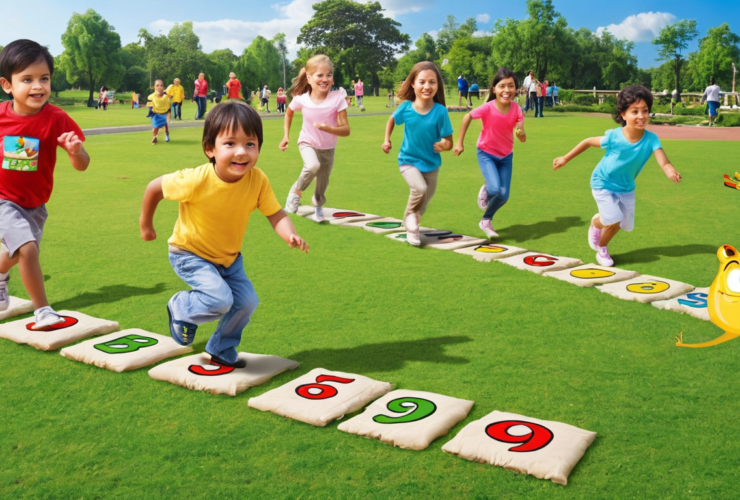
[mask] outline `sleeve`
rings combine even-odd
[[[293,97],[288,107],[292,110],[295,111],[299,111],[303,108],[302,95],[301,95]]]
[[[520,106],[517,103],[516,108],[516,123],[523,123],[524,119],[524,115]]]
[[[339,101],[337,104],[337,112],[340,112],[348,108],[348,105],[346,100],[347,94],[345,89],[341,88],[338,92],[339,94]]]
[[[615,129],[610,129],[612,130],[607,130],[603,136],[601,137],[600,144],[601,148],[607,150],[611,148],[611,141],[613,133]]]
[[[453,134],[453,130],[447,109],[440,104],[439,106],[440,108],[439,114],[440,114],[439,122],[440,137],[443,138],[447,137]]]
[[[173,201],[184,202],[190,201],[194,190],[195,182],[195,169],[184,169],[173,173],[162,176],[162,190],[165,199]]]
[[[282,205],[278,201],[270,184],[268,177],[261,171],[262,182],[258,198],[257,206],[261,213],[267,217],[274,215],[282,209]]]
[[[172,97],[173,93],[172,88],[174,87],[171,85],[169,85],[166,90],[165,93],[167,95],[171,97]]]
[[[652,152],[654,152],[658,149],[662,148],[659,137],[658,138],[657,134],[651,133],[651,148]]]
[[[152,106],[153,106],[153,99],[155,94],[153,93],[147,97],[147,107]]]
[[[481,119],[489,113],[490,109],[488,102],[484,104],[475,108],[470,112],[471,118],[476,119]],[[494,101],[489,101],[492,102]]]
[[[393,114],[393,118],[396,125],[401,125],[405,123],[405,114],[407,109],[410,104],[410,101],[404,101],[396,110]]]

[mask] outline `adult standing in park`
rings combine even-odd
[[[469,104],[472,108],[473,104],[472,103],[472,98],[474,95],[476,96],[478,101],[480,100],[480,90],[479,86],[477,82],[473,82],[470,86],[468,94],[468,98]]]
[[[462,74],[458,77],[457,84],[458,82],[459,98],[459,106],[461,106],[462,100],[465,99],[467,106],[468,90],[468,83]]]
[[[241,92],[242,86],[240,82],[236,77],[235,73],[231,72],[229,75],[229,80],[224,84],[227,89],[227,99],[241,99]]]
[[[102,108],[103,110],[107,110],[108,102],[108,89],[106,86],[102,86],[99,92],[99,104],[98,109]]]
[[[196,120],[203,119],[206,112],[207,104],[208,86],[208,82],[205,78],[205,73],[200,73],[197,80],[195,80],[194,85],[193,101],[195,101],[197,105],[197,110],[195,118]]]
[[[357,81],[354,85],[355,97],[357,107],[363,107],[364,85],[360,78],[358,77]]]
[[[532,99],[531,95],[535,90],[534,83],[535,79],[534,76],[534,72],[530,70],[527,76],[526,76],[522,85],[522,90],[524,91],[526,98],[526,104],[524,112],[535,108],[535,103]]]
[[[702,105],[706,100],[707,104],[709,117],[709,126],[712,127],[717,118],[720,105],[720,88],[717,84],[716,86],[714,77],[710,77],[710,85],[706,88],[701,100]]]
[[[269,99],[271,92],[269,89],[267,84],[265,84],[261,92],[261,104],[267,112],[268,113],[270,113],[269,106]]]
[[[548,85],[548,81],[546,79],[543,83],[537,82],[537,104],[536,115],[539,114],[539,117],[543,117],[543,111],[546,99]]]
[[[172,84],[167,87],[166,94],[171,98],[171,114],[172,120],[178,119],[182,121],[181,111],[182,113],[182,105],[185,95],[185,88],[181,85],[181,81],[179,78],[175,78]]]

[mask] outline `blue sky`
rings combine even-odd
[[[300,27],[313,15],[311,5],[319,0],[289,0],[281,2],[208,2],[189,0],[162,3],[140,0],[129,0],[125,2],[102,2],[93,7],[120,33],[123,45],[135,40],[140,28],[146,28],[155,34],[160,31],[167,32],[173,23],[192,20],[205,51],[228,47],[239,54],[258,34],[270,38],[280,31],[287,33],[293,52]],[[554,0],[555,7],[568,21],[569,26],[576,28],[585,27],[595,32],[608,27],[612,33],[635,42],[635,51],[641,68],[657,65],[655,47],[649,42],[662,26],[684,18],[695,19],[702,37],[708,28],[727,22],[735,33],[740,33],[740,0],[668,1],[640,0],[601,1],[585,0]],[[434,32],[442,26],[448,13],[461,21],[469,17],[478,18],[480,31],[489,31],[497,18],[526,18],[526,2],[522,0],[506,2],[486,0],[467,0],[463,2],[427,0],[379,0],[389,15],[402,23],[402,30],[416,40],[423,32]],[[0,32],[0,46],[18,38],[31,38],[49,47],[56,56],[63,50],[60,39],[73,12],[83,12],[92,4],[78,0],[55,1],[41,0],[35,3],[31,13],[26,9],[3,9],[3,28]]]

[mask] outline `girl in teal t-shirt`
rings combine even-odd
[[[588,234],[588,242],[592,249],[597,251],[596,258],[598,264],[611,267],[614,263],[607,249],[607,245],[620,229],[631,231],[634,226],[635,202],[635,180],[650,157],[654,153],[657,161],[667,177],[678,185],[682,177],[669,161],[656,134],[646,130],[653,101],[652,93],[645,87],[638,85],[622,88],[617,97],[617,110],[614,118],[622,127],[606,131],[605,136],[588,138],[583,141],[565,156],[557,158],[553,161],[553,169],[557,170],[590,147],[597,147],[605,149],[606,153],[594,170],[591,179],[592,192],[599,211],[592,219]]]
[[[385,141],[381,147],[387,155],[392,147],[390,138],[395,125],[405,125],[403,142],[398,155],[399,168],[410,189],[410,194],[403,218],[407,233],[407,241],[414,246],[420,246],[419,226],[421,218],[435,192],[441,159],[440,152],[452,150],[452,127],[445,104],[444,86],[440,72],[434,63],[426,61],[415,64],[397,94],[404,101],[389,119],[386,126]]]

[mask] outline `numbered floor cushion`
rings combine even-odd
[[[357,221],[345,221],[342,225],[346,227],[359,227],[374,233],[381,234],[405,231],[405,229],[402,220],[388,217],[383,217],[378,219]],[[430,228],[423,228],[428,230]]]
[[[63,349],[59,353],[66,358],[117,372],[128,371],[151,365],[164,359],[192,352],[192,347],[178,345],[171,337],[149,332],[139,329],[128,329],[86,341]]]
[[[663,278],[646,275],[642,275],[625,281],[597,286],[599,290],[624,300],[635,301],[645,303],[661,300],[666,300],[692,291],[694,287],[687,284]]]
[[[562,270],[582,265],[584,263],[579,259],[564,257],[558,257],[531,251],[499,260],[501,262],[517,268],[533,272],[537,274]]]
[[[666,300],[661,300],[652,302],[653,306],[659,308],[688,314],[699,319],[706,321],[711,321],[708,313],[707,302],[709,287],[705,288],[696,288],[691,292]]]
[[[422,228],[420,228],[420,236],[421,246],[426,247],[444,250],[455,250],[461,248],[487,243],[489,241],[483,239],[454,233],[450,231]],[[407,242],[407,233],[405,232],[391,234],[386,236],[396,241]]]
[[[9,296],[9,304],[7,309],[0,312],[0,321],[16,316],[32,312],[34,309],[31,301],[12,296]]]
[[[407,449],[420,450],[427,448],[432,441],[445,434],[455,425],[466,417],[475,402],[428,392],[407,390],[396,390],[373,402],[362,414],[340,424],[337,428],[341,431],[378,439],[389,444]]]
[[[442,450],[469,460],[499,466],[519,473],[530,474],[541,479],[548,479],[555,483],[566,485],[570,473],[596,437],[596,433],[558,422],[536,419],[512,413],[495,411],[481,419],[467,425],[450,441],[443,446]]]
[[[505,245],[490,243],[483,243],[483,244],[466,247],[454,250],[457,253],[471,256],[475,259],[482,262],[491,262],[491,261],[505,258],[527,252],[526,249]]]
[[[340,224],[352,221],[370,220],[382,218],[379,216],[356,211],[330,208],[323,208],[324,216],[324,220],[332,224]],[[314,221],[314,212],[305,217]]]
[[[622,281],[640,276],[638,272],[623,270],[612,267],[606,267],[593,264],[586,264],[573,268],[559,271],[545,272],[545,276],[556,278],[563,281],[583,287],[589,287],[597,285]]]
[[[116,322],[92,317],[78,312],[64,310],[56,312],[66,321],[40,330],[32,330],[31,328],[34,324],[34,317],[18,320],[0,325],[0,337],[8,339],[20,344],[28,344],[40,350],[51,351],[70,344],[79,340],[88,338],[97,335],[105,334],[119,330],[121,326]]]
[[[168,382],[194,390],[204,391],[213,394],[224,394],[235,396],[251,387],[263,384],[275,376],[287,370],[297,368],[301,363],[281,357],[241,352],[238,358],[247,360],[247,366],[243,368],[222,367],[210,363],[210,355],[203,353],[174,360],[164,363],[153,368],[148,372],[151,378]]]
[[[391,383],[377,381],[360,375],[331,371],[321,368],[316,368],[308,373],[282,386],[249,400],[248,405],[253,408],[264,411],[268,411],[316,426],[324,426],[336,419],[358,410],[371,401],[389,392],[391,388]]]
[[[310,215],[314,214],[315,210],[315,208],[311,205],[300,205],[296,211],[296,215],[304,217]]]

